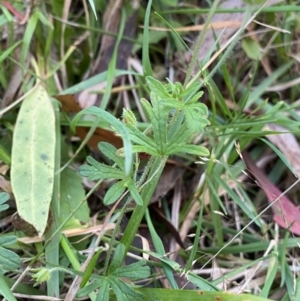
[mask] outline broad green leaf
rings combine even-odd
[[[124,179],[112,185],[106,193],[104,199],[103,198],[103,202],[105,205],[109,205],[115,203],[121,196],[124,192],[126,188]]]
[[[60,218],[61,222],[65,221],[66,219],[75,209],[84,198],[85,196],[85,191],[82,185],[82,178],[73,170],[69,168],[65,168],[62,172],[60,176]],[[81,206],[79,210],[75,212],[74,216],[72,217],[72,221],[66,225],[73,225],[76,223],[80,226],[81,222],[88,223],[89,221],[89,213],[90,211],[86,201]]]
[[[9,198],[9,194],[4,192],[0,192],[0,212],[7,210],[10,207],[8,206],[10,205],[4,204]]]
[[[54,111],[49,97],[45,89],[40,85],[26,97],[21,106],[14,131],[12,151],[11,180],[12,186],[15,197],[19,215],[26,221],[34,226],[40,237],[44,232],[47,224],[49,209],[53,191],[54,175],[55,143],[55,120]]]

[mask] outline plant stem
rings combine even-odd
[[[164,167],[167,161],[167,157],[157,157],[154,161],[149,174],[147,178],[146,185],[142,189],[141,196],[144,202],[142,206],[137,206],[134,210],[122,237],[121,241],[125,246],[125,253],[124,257],[125,257],[130,248],[135,235],[137,231],[141,221],[145,213],[150,201],[159,180]]]

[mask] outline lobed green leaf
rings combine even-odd
[[[144,260],[122,267],[119,268],[115,270],[114,275],[118,277],[126,277],[131,279],[134,280],[144,279],[150,276],[151,272],[150,267],[146,266],[145,265],[146,261],[142,261]]]
[[[115,203],[121,196],[124,192],[126,188],[126,182],[127,181],[123,180],[112,185],[106,193],[104,199],[103,198],[103,202],[105,205],[109,205]]]
[[[146,79],[147,84],[151,91],[155,93],[155,94],[161,98],[171,98],[171,96],[168,92],[164,85],[159,81],[153,78],[154,77],[147,76]]]
[[[189,144],[187,145],[183,145],[175,146],[174,148],[170,148],[170,150],[168,150],[168,153],[171,154],[186,153],[195,155],[200,156],[209,156],[210,153],[208,149],[202,146]]]
[[[87,162],[91,165],[84,165],[80,166],[78,172],[81,176],[86,177],[90,180],[96,180],[113,178],[114,179],[123,179],[124,177],[124,172],[116,168],[100,163],[91,157],[87,157]]]
[[[8,271],[14,270],[20,267],[21,261],[19,256],[14,252],[6,249],[1,246],[0,247],[0,274],[4,274],[4,270],[10,270]]]
[[[8,199],[9,201],[9,194],[5,192],[0,192],[0,212],[7,210],[9,207],[9,205],[8,204],[4,204]]]
[[[117,155],[117,150],[114,146],[109,143],[105,142],[101,142],[97,145],[100,150],[104,155],[115,163],[124,171],[124,158],[121,157]]]
[[[88,114],[94,115],[99,118],[103,119],[112,125],[120,134],[123,141],[125,158],[125,174],[128,175],[130,174],[132,165],[132,145],[130,140],[130,136],[128,130],[125,125],[111,114],[104,110],[97,107],[90,107],[83,110],[74,117],[71,124],[71,129],[72,127],[73,131],[77,123],[81,118],[83,115]]]
[[[116,248],[113,258],[110,265],[108,269],[108,273],[109,275],[113,273],[116,269],[120,267],[122,263],[124,254],[125,252],[125,248],[124,244],[120,243]]]

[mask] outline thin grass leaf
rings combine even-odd
[[[276,79],[282,75],[290,68],[294,65],[295,61],[292,60],[278,68],[278,69],[272,72],[272,74],[265,79],[256,87],[250,92],[249,97],[247,104],[247,108],[248,108],[254,103],[258,103],[262,100],[260,100],[260,96],[265,92],[267,88],[271,86],[271,85]]]
[[[295,174],[294,168],[292,167],[290,163],[284,155],[274,144],[263,138],[260,138],[261,142],[262,141],[270,147],[278,156],[289,170],[294,174]]]
[[[61,95],[70,94],[75,94],[92,87],[107,80],[107,78],[108,72],[106,71],[91,77],[90,78],[64,90],[61,94]],[[117,77],[125,75],[131,75],[137,77],[141,77],[141,75],[135,72],[128,70],[123,70],[115,69],[114,73],[114,77]]]
[[[278,259],[278,255],[277,251],[273,251],[272,256],[269,261],[268,270],[266,277],[263,288],[260,294],[261,297],[268,297],[270,290],[273,285],[275,279],[278,272],[279,263]]]
[[[151,8],[152,4],[152,0],[149,0],[147,4],[147,5],[144,22],[143,39],[142,58],[142,62],[144,74],[144,76],[152,76],[153,72],[152,71],[151,63],[149,53],[149,27]]]
[[[9,301],[17,301],[17,300],[14,296],[10,288],[7,284],[5,280],[4,275],[0,274],[0,295],[1,295],[6,299]]]
[[[257,221],[257,213],[255,208],[251,202],[245,202],[245,200],[241,200],[239,196],[228,186],[226,182],[217,175],[214,174],[214,179],[219,185],[225,189],[228,194],[234,201],[243,211],[251,220],[255,220],[256,224],[260,225],[259,221]]]
[[[111,94],[111,90],[113,85],[114,77],[116,66],[118,51],[119,46],[122,38],[125,26],[126,18],[125,9],[121,9],[121,19],[120,23],[119,30],[113,53],[111,59],[109,63],[107,75],[107,80],[106,85],[105,92],[102,99],[100,104],[100,108],[105,110],[107,106]]]
[[[187,280],[194,284],[195,285],[200,289],[206,292],[211,291],[219,291],[219,289],[213,285],[208,281],[201,277],[193,273],[187,273]]]
[[[165,252],[163,244],[160,238],[155,230],[154,225],[153,227],[152,221],[149,214],[149,210],[147,208],[146,213],[146,218],[148,226],[153,243],[155,247],[156,252],[160,254],[161,255],[163,255],[167,252]],[[162,260],[162,264],[164,272],[170,284],[173,289],[177,289],[178,287],[172,272],[172,270],[169,265],[165,264],[164,260],[163,262]]]
[[[36,8],[34,12],[31,16],[26,27],[26,29],[22,39],[23,43],[21,50],[20,60],[21,66],[25,66],[26,57],[28,54],[29,46],[31,45],[31,41],[33,37],[34,33],[36,29],[37,23],[39,19],[39,10],[37,9]]]
[[[97,16],[97,14],[94,2],[93,0],[88,0],[94,14],[96,21],[98,19]]]
[[[4,51],[3,52],[0,56],[0,63],[1,63],[12,53],[15,48],[19,46],[22,42],[22,40],[21,40],[17,42],[13,45],[9,47]]]

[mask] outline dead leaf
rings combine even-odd
[[[282,195],[282,193],[268,178],[256,165],[247,152],[243,152],[242,156],[248,168],[256,179],[258,183],[265,193],[269,202],[272,203],[272,207],[274,214],[273,219],[277,224],[283,228],[287,229],[291,232],[295,234],[300,235],[300,212],[299,208],[294,205],[285,195]]]

